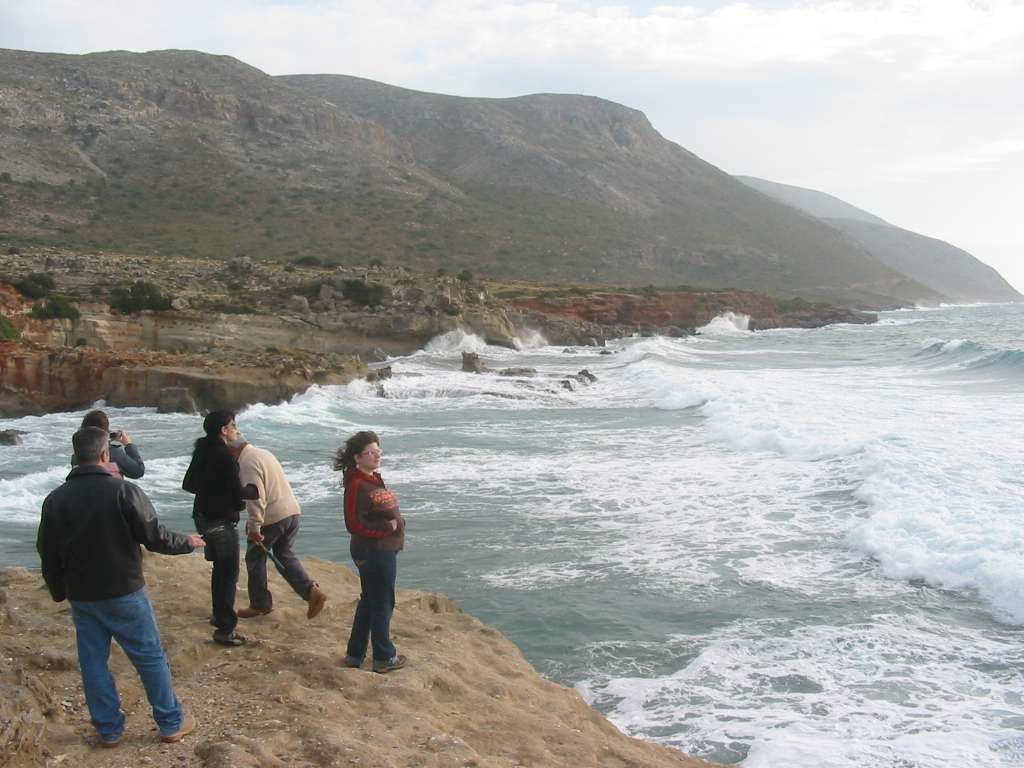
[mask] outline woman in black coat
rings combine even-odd
[[[182,484],[184,490],[195,495],[193,516],[197,529],[206,541],[205,557],[213,563],[211,585],[215,641],[225,646],[239,646],[246,644],[246,638],[235,631],[238,619],[234,605],[240,562],[239,538],[236,527],[240,511],[245,508],[245,493],[240,481],[238,463],[229,446],[240,438],[234,413],[226,410],[212,411],[205,417],[203,425],[205,436],[196,441],[191,461]]]

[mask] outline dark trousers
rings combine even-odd
[[[220,521],[211,521],[199,513],[193,516],[198,531],[206,541],[205,558],[213,563],[211,586],[213,621],[218,634],[228,635],[236,628],[238,620],[234,605],[240,566],[240,553],[239,538],[235,523]]]
[[[248,590],[250,606],[257,609],[272,609],[273,599],[268,587],[267,576],[267,550],[273,553],[278,572],[298,595],[304,600],[308,600],[313,583],[297,557],[293,551],[293,544],[299,531],[300,519],[299,515],[294,515],[260,529],[264,539],[262,547],[249,541],[245,557],[248,580]]]
[[[353,544],[350,548],[350,552],[359,572],[361,592],[355,612],[346,655],[355,659],[363,659],[366,653],[368,641],[372,639],[372,654],[375,661],[383,662],[392,659],[397,652],[390,638],[390,622],[395,603],[395,586],[397,575],[397,553],[380,551],[373,549],[363,549]]]

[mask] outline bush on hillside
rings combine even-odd
[[[467,282],[471,281],[473,277],[473,273],[468,269],[464,269],[457,274],[457,279],[463,282]]]
[[[13,283],[14,287],[25,297],[33,299],[38,299],[46,297],[55,287],[55,281],[52,275],[48,273],[31,273],[31,274]]]
[[[370,306],[382,304],[387,296],[387,288],[383,285],[375,283],[368,283],[360,279],[347,279],[342,281],[342,295],[347,299],[360,306]]]
[[[139,280],[134,282],[131,286],[119,286],[111,289],[110,307],[121,314],[134,314],[144,310],[150,310],[163,311],[171,308],[171,299],[162,293],[161,289],[153,283]]]
[[[20,334],[11,321],[7,317],[0,315],[0,341],[8,341],[20,339]]]
[[[76,319],[80,317],[80,312],[65,295],[54,294],[44,301],[34,305],[30,313],[32,317],[42,320],[53,319]]]

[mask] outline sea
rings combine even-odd
[[[333,452],[354,431],[373,428],[381,437],[384,477],[399,496],[409,528],[399,567],[400,587],[442,592],[514,640],[541,674],[575,688],[626,733],[706,758],[756,768],[1024,766],[1024,304],[939,307],[881,313],[878,324],[750,332],[742,315],[722,315],[690,338],[628,337],[599,348],[550,346],[538,333],[526,333],[519,350],[492,347],[461,331],[437,338],[413,355],[391,359],[392,379],[313,389],[286,402],[249,407],[237,419],[248,440],[278,454],[304,507],[299,552],[349,564]],[[41,502],[68,472],[70,438],[84,411],[0,421],[0,427],[26,431],[21,447],[0,447],[0,565],[37,567],[34,540]],[[179,489],[201,418],[140,408],[107,408],[113,427],[129,431],[147,459],[143,486],[169,527],[190,531],[190,497]],[[460,370],[462,351],[476,352],[495,373],[471,374]],[[534,376],[497,374],[510,367],[533,367]],[[347,626],[338,626],[339,658]]]

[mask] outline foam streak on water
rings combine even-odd
[[[577,687],[626,731],[714,759],[752,766],[937,768],[952,765],[1024,767],[1024,538],[1020,523],[1024,502],[1023,307],[979,306],[888,313],[878,325],[749,333],[743,316],[717,317],[695,337],[626,339],[600,349],[547,347],[541,337],[526,332],[519,350],[497,349],[462,331],[445,335],[413,355],[390,361],[396,374],[383,386],[316,387],[286,403],[252,407],[238,418],[247,437],[279,455],[304,507],[300,551],[347,561],[337,477],[329,468],[332,451],[354,430],[371,427],[382,435],[385,477],[399,493],[410,525],[400,568],[402,585],[444,591],[512,637],[543,672]],[[0,530],[4,562],[31,565],[38,505],[66,471],[68,439],[80,413],[0,422],[30,432],[23,447],[0,449]],[[138,409],[110,409],[113,424],[135,435],[148,461],[143,485],[170,524],[188,527],[190,498],[178,489],[199,419]],[[536,376],[474,375],[460,371],[462,351],[476,351],[491,368],[535,367]],[[599,378],[589,387],[570,377],[585,367]]]

